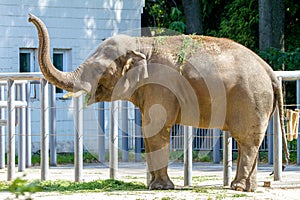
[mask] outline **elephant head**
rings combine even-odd
[[[87,105],[91,104],[95,102],[104,101],[112,101],[112,95],[115,84],[127,71],[135,66],[145,67],[146,63],[146,56],[139,52],[135,51],[137,48],[135,39],[131,37],[123,35],[116,37],[109,38],[102,43],[85,61],[72,72],[62,72],[56,69],[51,61],[50,54],[50,43],[48,31],[44,23],[37,17],[29,13],[28,21],[33,23],[37,29],[39,41],[38,58],[41,70],[45,78],[52,84],[64,90],[69,91],[71,95],[75,97],[83,94],[87,94]],[[145,73],[145,70],[137,70],[141,73]]]

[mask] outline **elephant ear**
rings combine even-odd
[[[137,82],[145,78],[148,78],[148,73],[146,57],[144,54],[136,51],[130,50],[128,50],[126,54],[126,59],[124,67],[123,65],[122,75],[124,76],[130,69],[134,69],[136,73]]]
[[[130,99],[133,93],[141,86],[145,83],[145,79],[149,78],[146,56],[142,53],[135,51],[130,50],[126,52],[125,59],[123,62],[122,75],[121,77],[115,86],[113,93],[113,95],[117,99]]]

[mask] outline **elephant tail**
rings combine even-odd
[[[275,99],[277,103],[278,107],[278,111],[280,120],[280,124],[281,128],[283,142],[284,148],[284,152],[285,156],[286,164],[288,164],[289,157],[290,157],[287,143],[286,132],[284,126],[284,116],[283,101],[283,97],[281,84],[278,83],[277,87],[274,88],[275,95]]]

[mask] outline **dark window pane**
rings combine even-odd
[[[54,65],[58,70],[63,71],[63,53],[54,53],[53,56],[53,63]],[[63,90],[59,88],[56,88],[56,93],[63,93]]]
[[[20,53],[20,72],[30,72],[30,53]]]
[[[53,63],[55,67],[61,71],[63,71],[63,54],[61,53],[54,53],[53,56]]]

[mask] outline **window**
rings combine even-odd
[[[33,72],[37,71],[35,69],[35,51],[36,53],[35,49],[20,49],[19,60],[19,64],[20,68],[19,71],[22,72]]]
[[[37,62],[36,57],[37,52],[36,49],[22,48],[19,51],[19,70],[21,73],[24,72],[37,72],[38,70],[36,66],[38,66]],[[31,87],[31,92],[30,96],[33,98],[37,98],[38,96],[38,90],[37,85],[32,84]]]
[[[30,65],[30,57],[31,57],[30,53],[20,53],[20,72],[28,72],[32,71],[30,69],[31,66]]]
[[[53,63],[54,65],[58,70],[63,71],[63,53],[54,53],[53,56]],[[56,93],[63,93],[63,90],[59,88],[56,88]]]
[[[28,73],[29,72],[38,72],[40,71],[38,63],[37,54],[37,49],[25,48],[21,48],[19,51],[19,70],[21,73],[24,72]],[[71,50],[69,49],[54,49],[53,52],[53,63],[56,68],[61,71],[69,71],[67,70],[71,68]],[[31,84],[31,97],[34,98],[38,98],[39,96],[39,86],[36,84]],[[61,88],[56,88],[57,97],[62,97],[64,92]]]
[[[71,61],[71,50],[69,49],[54,49],[53,52],[53,64],[58,70],[63,71],[68,71],[69,67],[70,69]],[[62,96],[64,92],[62,89],[58,88],[56,88],[57,97],[58,96]]]

